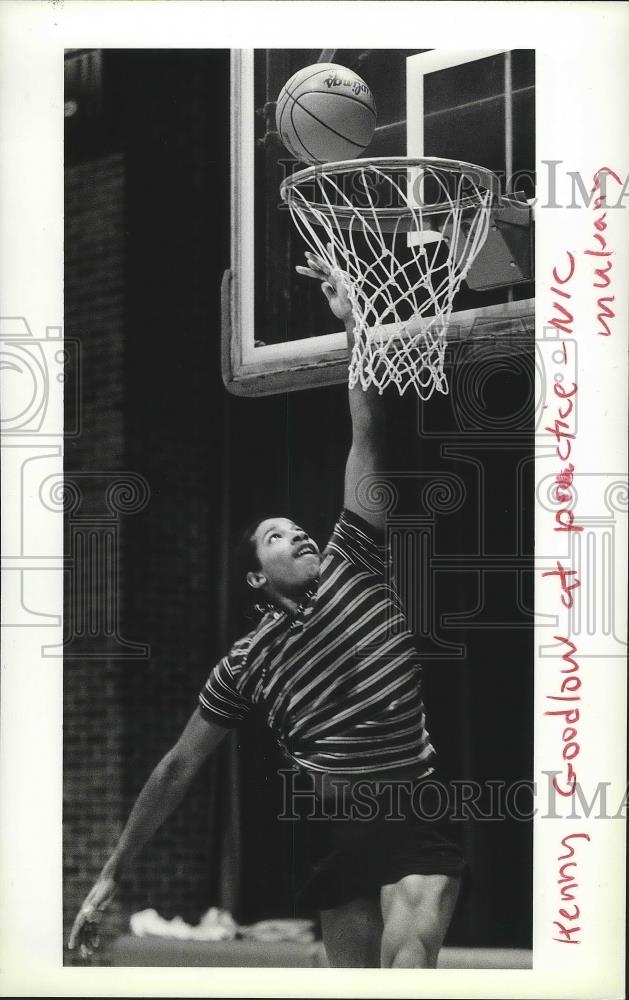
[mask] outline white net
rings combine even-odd
[[[364,389],[374,385],[381,392],[391,384],[402,394],[412,385],[424,401],[435,391],[448,393],[444,364],[447,331],[455,295],[487,237],[497,180],[489,171],[453,161],[376,159],[334,164],[304,170],[285,181],[280,192],[290,209],[295,225],[313,252],[324,258],[346,285],[353,312],[355,341],[349,368],[349,387],[360,383]]]

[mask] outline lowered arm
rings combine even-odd
[[[69,939],[69,949],[79,948],[82,957],[88,957],[97,945],[99,922],[115,893],[121,876],[136,855],[181,801],[203,761],[212,753],[229,730],[206,720],[197,707],[177,742],[156,766],[139,794],[119,841],[77,914]]]

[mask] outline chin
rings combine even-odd
[[[316,569],[309,573],[305,575],[300,582],[300,586],[305,590],[312,586],[312,584],[316,582],[319,576],[319,571],[318,566]]]

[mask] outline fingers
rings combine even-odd
[[[69,950],[73,950],[78,947],[79,954],[82,958],[86,958],[92,955],[94,949],[98,948],[99,944],[99,929],[98,920],[87,920],[81,917],[81,921],[79,925],[74,927],[69,940],[68,946]]]
[[[331,272],[331,267],[328,261],[314,253],[307,251],[305,255],[307,263],[307,267],[299,266],[295,267],[297,272],[305,276],[314,278],[316,280],[324,280],[330,276]]]
[[[92,950],[98,947],[99,941],[98,931],[101,914],[95,906],[88,904],[84,904],[77,915],[69,937],[68,946],[69,950],[74,950],[78,944],[80,956],[84,958],[92,954]]]
[[[320,256],[311,252],[307,251],[305,255],[310,266],[315,269],[320,273],[329,274],[331,268],[329,262]]]
[[[296,266],[295,270],[300,274],[304,276],[313,278],[317,280],[321,280],[321,274],[307,267],[301,266]]]
[[[107,876],[101,876],[89,892],[76,916],[68,941],[69,950],[79,949],[80,957],[85,958],[89,957],[99,944],[99,924],[116,891],[116,882],[114,878]]]
[[[321,281],[321,289],[333,313],[337,318],[345,320],[351,311],[346,284],[346,278],[343,273],[336,265],[333,245],[328,243],[329,261],[315,253],[308,250],[305,254],[307,266],[297,266],[295,271],[304,276]]]
[[[79,911],[72,927],[68,942],[68,947],[71,951],[75,948],[81,932],[84,921],[84,917],[82,911]]]
[[[90,957],[94,948],[98,947],[99,942],[98,929],[98,922],[86,921],[81,918],[81,922],[73,928],[68,944],[69,951],[78,948],[81,958]]]
[[[94,950],[98,948],[99,942],[99,930],[97,922],[90,922],[85,925],[85,934],[80,946],[80,953],[83,958],[91,956]]]

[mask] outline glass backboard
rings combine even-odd
[[[351,50],[259,50],[232,51],[232,137],[232,243],[231,266],[223,282],[223,376],[229,390],[241,394],[265,394],[342,381],[347,375],[345,337],[331,315],[316,283],[295,273],[306,248],[280,198],[279,187],[286,176],[304,167],[283,147],[275,125],[275,102],[284,84],[297,70],[320,61],[334,62],[354,70],[367,82],[377,102],[378,122],[372,142],[361,156],[432,156],[464,160],[493,170],[501,180],[502,190],[526,203],[535,192],[535,72],[533,51]],[[531,228],[509,227],[518,249],[516,266],[495,231],[458,295],[448,336],[449,343],[463,342],[474,336],[516,335],[516,341],[533,329],[533,298]]]

